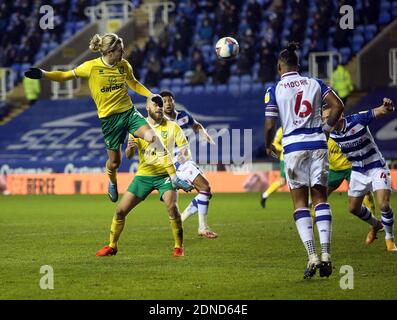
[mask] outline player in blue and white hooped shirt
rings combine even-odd
[[[202,171],[192,159],[182,156],[181,152],[177,151],[174,158],[174,163],[178,177],[192,184],[198,192],[198,194],[191,202],[181,215],[182,221],[183,222],[188,218],[198,212],[199,224],[198,234],[203,237],[213,239],[218,237],[217,233],[211,230],[207,223],[208,208],[211,197],[211,190],[209,182]],[[186,132],[190,130],[197,134],[201,134],[208,143],[214,144],[213,139],[209,136],[204,127],[191,116],[187,111],[181,110],[179,111],[175,109],[175,102],[173,92],[166,90],[159,93],[163,97],[164,103],[164,113],[167,118],[175,122]]]
[[[350,180],[348,193],[349,201],[349,211],[372,226],[372,230],[368,233],[366,242],[369,243],[376,239],[377,232],[383,227],[385,231],[386,246],[388,251],[397,251],[394,240],[394,216],[393,211],[390,205],[391,185],[391,181],[390,172],[382,155],[378,148],[368,127],[370,122],[394,111],[394,106],[392,101],[384,97],[382,106],[363,112],[344,117],[339,120],[330,135],[339,146],[346,157],[352,164],[352,170]],[[362,205],[364,196],[369,191],[375,192],[378,204],[381,211],[381,222],[371,213],[369,209]],[[326,118],[327,111],[322,116]]]
[[[291,43],[279,54],[278,63],[278,72],[281,77],[279,82],[267,89],[265,96],[265,123],[266,151],[269,156],[276,153],[271,149],[278,118],[284,131],[282,141],[284,156],[286,177],[291,193],[295,211],[293,215],[299,235],[307,251],[309,260],[303,278],[311,278],[319,267],[320,277],[329,276],[332,272],[332,268],[330,252],[331,243],[332,217],[330,206],[327,201],[328,154],[326,136],[323,131],[329,132],[343,113],[343,104],[334,92],[320,80],[301,76],[298,72],[299,58],[295,51],[297,47],[296,43]],[[309,208],[309,190],[314,207],[321,246],[321,259],[318,258],[314,241],[313,226]],[[321,115],[321,107],[324,100],[332,109],[327,123],[322,124]]]

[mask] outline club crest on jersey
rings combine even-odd
[[[110,86],[114,85],[116,82],[116,78],[114,77],[109,77],[108,80]]]
[[[124,74],[124,69],[125,71],[124,66],[120,66],[119,68],[118,66],[118,70],[120,74]]]
[[[166,131],[161,131],[161,135],[163,139],[167,139],[168,136],[168,132]]]
[[[265,95],[264,101],[265,103],[269,103],[270,99],[270,94],[268,91]]]

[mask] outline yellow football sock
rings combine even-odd
[[[115,249],[117,248],[117,243],[119,239],[121,233],[124,227],[125,223],[125,219],[121,220],[117,220],[116,218],[113,218],[111,228],[110,237],[110,241],[109,246]]]
[[[183,244],[183,229],[182,224],[181,217],[180,217],[173,219],[169,218],[172,229],[173,236],[175,241],[175,248],[182,248]]]
[[[369,194],[366,194],[363,201],[363,205],[367,207],[373,215],[374,213],[375,215],[375,206],[374,199],[372,195],[372,193],[367,193]]]
[[[273,182],[265,192],[266,196],[267,197],[268,197],[277,190],[283,185],[278,179],[277,181]]]
[[[117,183],[117,170],[113,170],[108,168],[108,160],[106,163],[106,174],[108,175],[109,179],[112,183],[116,185]]]

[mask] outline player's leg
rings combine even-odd
[[[313,229],[313,223],[308,206],[308,202],[310,181],[310,161],[311,153],[304,151],[284,154],[285,168],[286,177],[294,207],[294,213],[293,215],[298,233],[308,254],[308,261],[307,266],[304,272],[304,278],[310,278],[315,274],[316,269],[320,262],[316,250]]]
[[[320,262],[317,255],[316,250],[314,237],[313,230],[313,223],[308,206],[308,195],[309,191],[308,187],[299,187],[301,188],[291,189],[290,191],[292,198],[295,210],[293,215],[298,233],[303,244],[307,252],[308,256],[308,262],[307,267],[304,273],[304,278],[310,278],[315,275],[316,269]]]
[[[184,255],[183,242],[183,229],[182,222],[177,203],[177,191],[170,189],[162,193],[160,192],[163,201],[166,206],[168,212],[170,224],[171,225],[173,237],[175,242],[173,255],[177,257]]]
[[[98,256],[106,256],[115,255],[118,250],[118,241],[123,230],[125,224],[125,220],[128,213],[143,200],[134,194],[128,191],[123,195],[123,196],[118,206],[117,207],[116,212],[114,216],[112,221],[110,234],[109,241],[109,245],[104,247],[95,254]]]
[[[372,194],[373,193],[369,191],[365,196],[363,201],[363,205],[367,207],[373,215],[374,213],[375,215],[375,202],[374,198]]]
[[[120,166],[121,162],[121,155],[120,146],[123,142],[125,138],[126,132],[124,123],[124,119],[129,112],[127,111],[120,114],[115,114],[105,118],[100,119],[101,127],[105,142],[106,150],[107,148],[108,159],[106,163],[106,172],[109,178],[108,195],[111,201],[115,203],[118,199],[117,180],[117,171]]]
[[[121,162],[121,151],[119,150],[113,150],[107,149],[108,159],[106,163],[106,174],[109,176],[108,194],[109,197],[112,202],[116,202],[118,199],[117,178],[117,171],[120,166]]]
[[[265,208],[268,197],[273,193],[286,184],[286,178],[284,168],[284,161],[280,160],[279,166],[280,172],[280,178],[272,183],[266,191],[262,194],[260,203],[263,209],[264,208]]]
[[[326,276],[327,277],[332,274],[331,251],[332,227],[332,213],[330,205],[327,200],[327,187],[322,185],[317,184],[311,188],[311,195],[313,204],[316,223],[317,228],[321,247],[321,257],[320,259],[321,263],[319,267],[320,271],[320,276],[322,277]]]
[[[397,251],[394,240],[394,213],[390,205],[390,199],[391,191],[387,189],[380,189],[375,191],[376,196],[379,207],[381,211],[381,221],[385,231],[385,239],[388,252],[389,251]]]
[[[328,202],[327,192],[328,186],[328,154],[327,150],[317,150],[312,152],[311,153],[311,164],[309,173],[310,177],[311,191],[311,197],[314,209],[317,229],[318,231],[321,248],[321,253],[319,269],[321,277],[328,277],[332,274],[331,251],[332,223],[332,213],[330,205]]]
[[[382,229],[382,225],[380,221],[371,213],[370,209],[363,205],[363,200],[365,196],[372,188],[372,184],[371,177],[366,174],[361,173],[356,171],[352,171],[350,179],[348,194],[349,200],[349,212],[357,216],[358,218],[367,223],[371,226],[371,228],[367,235],[365,242],[368,245],[374,242],[377,238],[376,236],[379,230]]]
[[[207,223],[207,219],[209,203],[212,196],[211,193],[210,185],[208,181],[205,176],[200,173],[195,178],[193,181],[193,184],[199,193],[195,198],[197,203],[198,211],[199,225],[198,234],[203,237],[212,239],[218,237],[217,233],[213,232],[210,228]]]

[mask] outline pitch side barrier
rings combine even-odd
[[[108,177],[104,174],[46,174],[11,174],[6,177],[8,191],[14,195],[24,195],[31,194],[35,195],[48,194],[61,195],[84,194],[103,194],[107,193]],[[205,174],[210,182],[212,192],[217,193],[225,192],[232,193],[255,192],[262,191],[260,188],[267,186],[280,177],[278,171],[270,171],[265,174],[258,189],[255,189],[255,175],[259,175],[262,173],[255,173],[243,172],[239,173],[227,172],[208,172]],[[135,175],[128,173],[119,173],[118,178],[119,190],[126,190]],[[393,184],[393,189],[397,191],[397,170],[393,169],[391,172]],[[347,192],[347,183],[344,182],[337,190],[337,192]],[[288,192],[288,187],[286,185],[278,191],[284,192]],[[254,180],[254,184],[247,188],[247,181]]]

